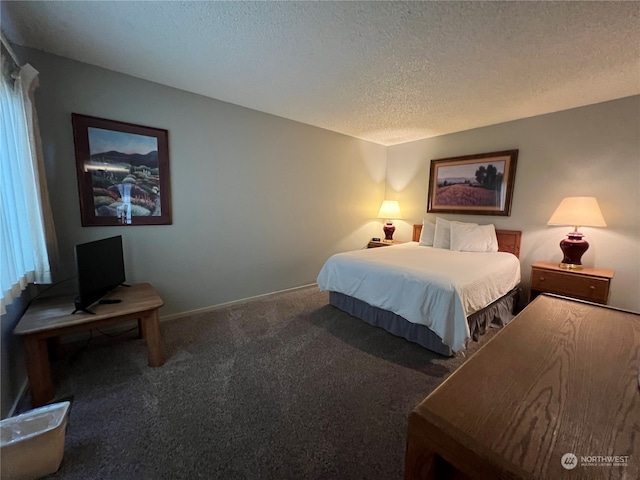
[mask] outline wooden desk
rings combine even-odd
[[[405,479],[590,479],[640,479],[640,393],[639,389],[640,339],[640,314],[624,312],[603,306],[542,294],[526,307],[517,317],[447,379],[410,414],[405,467]],[[600,465],[597,456],[626,457],[626,466]],[[564,454],[573,454],[576,458],[566,457],[564,467],[562,461]]]
[[[129,287],[119,287],[108,294],[105,298],[120,299],[121,303],[111,304],[97,304],[91,308],[96,315],[82,313],[71,314],[74,308],[73,297],[68,296],[47,298],[35,301],[28,309],[14,330],[14,334],[24,336],[31,399],[33,407],[44,405],[53,397],[55,390],[52,380],[49,360],[47,340],[63,335],[134,320],[138,320],[142,335],[147,341],[149,365],[155,367],[163,365],[164,361],[162,356],[158,309],[163,305],[163,301],[151,285],[146,283],[133,285]]]

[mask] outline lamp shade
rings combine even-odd
[[[378,214],[378,218],[391,219],[401,219],[401,214],[399,205],[397,201],[385,200],[382,204]]]
[[[549,225],[565,225],[595,227],[606,227],[606,223],[603,217],[596,198],[592,197],[568,197],[563,199],[547,223]]]

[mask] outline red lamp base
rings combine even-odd
[[[566,269],[576,269],[574,270],[582,269],[581,257],[589,249],[589,244],[583,237],[582,233],[575,231],[568,234],[567,239],[563,239],[560,243],[560,248],[562,249],[564,256],[562,261],[559,266]]]
[[[395,227],[391,222],[388,222],[384,225],[383,230],[385,234],[385,241],[389,241],[389,242],[393,240],[392,238],[393,234],[394,233],[396,228]]]

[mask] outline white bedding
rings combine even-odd
[[[521,277],[519,260],[513,254],[501,252],[460,252],[424,246],[420,246],[416,241],[394,246],[359,250],[337,254],[330,257],[320,271],[317,281],[322,290],[339,292],[356,298],[376,307],[393,312],[411,322],[425,325],[433,331],[455,352],[461,351],[470,335],[466,317],[483,308],[507,293],[519,284]]]

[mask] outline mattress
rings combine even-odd
[[[521,277],[519,260],[513,254],[502,252],[460,252],[421,246],[416,241],[389,247],[367,249],[337,254],[329,258],[322,268],[317,279],[320,289],[344,294],[363,301],[375,307],[393,312],[410,322],[427,326],[448,346],[455,352],[461,351],[470,335],[467,317],[490,304],[507,293],[519,284]]]

